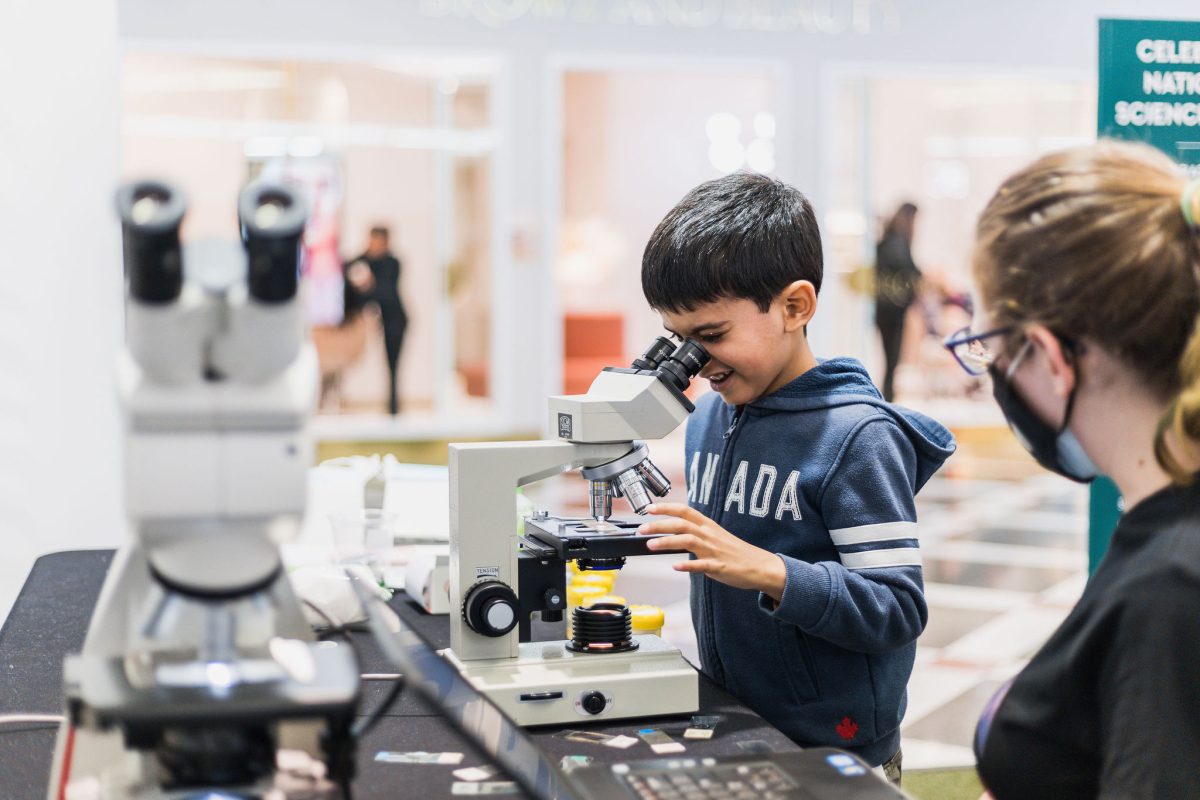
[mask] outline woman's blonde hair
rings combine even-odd
[[[1200,439],[1200,235],[1181,213],[1181,197],[1188,180],[1177,165],[1160,152],[1142,144],[1104,141],[1045,156],[1006,180],[979,217],[973,263],[976,280],[996,326],[1038,322],[1061,336],[1094,341],[1128,365],[1159,397],[1170,402],[1155,439],[1155,453],[1160,466],[1179,484],[1193,479],[1165,443],[1166,431],[1174,431],[1181,445],[1195,448]]]

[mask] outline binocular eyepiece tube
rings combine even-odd
[[[655,371],[662,378],[677,388],[681,392],[687,389],[691,379],[695,377],[709,360],[709,355],[701,344],[689,338],[677,346],[672,340],[666,337],[657,337],[648,349],[630,365],[637,370]]]
[[[183,289],[184,275],[180,227],[186,211],[186,199],[181,191],[164,181],[142,180],[123,185],[117,192],[116,205],[122,228],[124,267],[130,296],[136,301],[151,305],[168,304],[178,299]],[[307,217],[306,205],[294,189],[281,184],[255,183],[242,190],[238,202],[239,225],[248,263],[247,285],[250,296],[261,303],[274,304],[289,301],[297,294],[300,262],[300,243]]]
[[[681,392],[686,390],[690,382],[702,369],[709,360],[710,356],[702,345],[691,339],[687,339],[682,343],[668,356],[661,361],[656,369],[657,375],[673,385]]]
[[[644,370],[655,370],[660,363],[676,349],[675,343],[669,338],[660,336],[656,338],[650,347],[638,358],[633,361],[631,366],[635,369]]]
[[[115,199],[122,229],[124,269],[130,296],[141,303],[157,305],[173,302],[181,295],[184,280],[182,252],[179,230],[187,206],[183,193],[165,182],[145,180],[128,184],[120,188]]]
[[[281,184],[257,183],[244,188],[238,200],[239,222],[248,259],[248,273],[247,282],[249,295],[260,302],[270,304],[286,302],[295,296],[298,288],[300,260],[300,244],[308,214],[304,202],[294,190]]]

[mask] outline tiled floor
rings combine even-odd
[[[917,498],[929,614],[928,625],[918,644],[918,658],[909,687],[909,704],[903,728],[905,769],[974,765],[971,743],[977,715],[996,688],[1021,668],[1061,621],[1081,593],[1086,577],[1086,489],[1037,470],[1023,455],[1013,459],[967,456],[963,466],[933,478]],[[657,556],[630,560],[619,576],[616,591],[632,601],[663,606],[668,620],[663,635],[695,662],[697,655],[687,599],[688,579],[668,566],[679,557]],[[537,504],[558,513],[583,513],[584,483],[566,476],[527,492]],[[655,459],[669,476],[681,472],[670,461],[671,446],[654,447]]]
[[[918,660],[909,688],[910,704],[903,728],[906,769],[974,764],[970,746],[979,712],[998,686],[1018,671],[1067,614],[1081,592],[1086,578],[1086,489],[1052,476],[1040,474],[1020,480],[1001,482],[936,477],[918,499],[930,623],[918,644]]]

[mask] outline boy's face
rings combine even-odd
[[[811,309],[799,319],[786,294],[781,294],[765,313],[749,299],[723,299],[702,305],[691,311],[675,313],[659,310],[664,327],[678,338],[692,338],[704,345],[711,358],[700,373],[729,405],[742,405],[774,392],[803,372],[803,355],[807,350],[802,328],[811,316]]]

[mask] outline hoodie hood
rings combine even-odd
[[[870,405],[891,416],[912,442],[918,457],[916,485],[919,490],[956,448],[952,434],[938,422],[919,412],[886,402],[859,361],[848,356],[819,361],[817,365],[773,393],[748,404],[749,409],[767,411],[804,411],[858,404]]]

